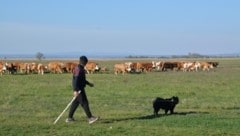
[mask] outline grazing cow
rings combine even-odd
[[[32,73],[38,72],[38,64],[34,63],[29,63],[29,72]]]
[[[115,64],[114,67],[114,71],[117,76],[118,73],[122,73],[124,76],[125,72],[131,71],[131,68],[127,66],[129,65],[124,64]]]
[[[163,62],[162,67],[162,71],[167,71],[167,69],[174,70],[176,68],[177,70],[178,66],[178,63],[176,62]]]
[[[136,65],[136,71],[139,72],[143,72],[143,68],[142,63],[138,62],[134,65]]]
[[[161,61],[157,61],[159,62],[155,62],[155,66],[156,70],[158,70],[159,71],[162,67],[163,66],[163,62]]]
[[[130,71],[128,72],[138,72],[137,65],[137,63],[136,62],[135,62],[128,63],[131,65],[128,65]],[[126,64],[126,63],[125,62],[125,64]]]
[[[39,75],[40,73],[42,76],[47,69],[47,66],[42,65],[44,64],[39,63],[37,66],[37,69]]]
[[[151,70],[155,68],[155,67],[153,63],[143,63],[141,64],[142,66],[143,71],[148,72],[153,71]]]
[[[127,67],[131,68],[131,67],[133,63],[131,62],[126,62],[123,64],[127,65]],[[132,69],[128,71],[129,73]]]
[[[48,70],[53,73],[63,73],[62,70],[62,63],[58,62],[49,62],[48,66]]]
[[[219,62],[206,62],[213,65],[212,66],[216,68],[219,64]]]
[[[194,63],[188,68],[188,71],[196,71],[197,72],[200,68],[201,64],[197,61],[196,62],[192,62]]]
[[[5,67],[9,74],[12,74],[17,73],[18,69],[19,68],[18,63],[5,63]]]
[[[137,68],[137,63],[130,62],[126,62],[123,64],[125,64],[127,68],[126,71],[126,72],[130,72],[128,73],[133,72],[138,72],[135,70],[137,70],[136,66]]]
[[[194,65],[193,64],[192,62],[184,62],[183,65],[183,71],[185,72],[189,71],[190,66]]]
[[[89,75],[91,72],[91,74],[95,72],[95,71],[99,71],[100,69],[100,68],[97,63],[93,62],[88,62],[85,67],[85,69]]]
[[[13,67],[14,66],[18,69],[16,70],[22,72],[20,73],[29,74],[30,72],[30,64],[29,63],[25,63],[15,62],[17,63],[13,63]]]
[[[147,72],[152,71],[153,67],[154,69],[153,65],[156,66],[152,63],[142,62],[138,62],[133,64],[136,65],[133,67],[135,67],[137,72],[145,72],[143,71]]]
[[[184,67],[185,62],[181,61],[179,62],[177,62],[177,70],[180,70],[184,71],[185,70]]]
[[[127,72],[141,72],[145,71],[146,72],[150,71],[156,67],[155,62],[149,63],[135,62],[137,63],[133,62],[135,63],[129,62],[124,63],[126,64],[128,69],[127,68]]]
[[[71,73],[73,73],[74,68],[78,65],[77,63],[73,62],[66,62],[64,65],[65,70],[66,68],[66,72]]]
[[[127,67],[126,72],[142,72],[142,68],[141,70],[142,67],[142,64],[138,62],[137,63],[135,62],[126,62],[124,63],[126,67]]]
[[[197,72],[200,68],[201,64],[198,62],[183,62],[183,70],[184,72],[189,71],[196,71]]]
[[[157,62],[153,61],[152,62],[152,68],[155,69],[156,69],[157,65]]]
[[[201,65],[200,66],[203,71],[207,70],[208,71],[211,69],[213,69],[213,64],[209,64],[208,62],[202,62],[200,63]]]
[[[6,70],[6,68],[3,62],[0,62],[0,75],[2,75],[4,71],[5,68]]]

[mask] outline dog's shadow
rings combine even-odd
[[[157,116],[152,114],[153,115],[148,115],[136,117],[123,118],[115,119],[101,119],[101,122],[104,123],[108,124],[109,123],[119,122],[123,121],[134,120],[147,120],[159,118],[169,116],[173,116],[177,115],[184,116],[192,114],[210,114],[207,112],[201,112],[191,111],[189,112],[176,112],[173,114],[161,114]]]

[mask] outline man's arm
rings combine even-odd
[[[94,87],[94,84],[89,82],[89,81],[86,80],[86,84],[90,86],[90,87]]]

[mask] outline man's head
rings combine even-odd
[[[85,66],[88,62],[88,60],[86,56],[81,56],[79,60],[81,65]]]

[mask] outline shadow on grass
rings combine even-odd
[[[184,116],[192,114],[210,114],[207,112],[199,112],[192,111],[188,112],[177,112],[173,114],[160,114],[157,116],[156,116],[152,114],[153,115],[148,115],[136,117],[123,118],[115,119],[101,119],[101,122],[104,123],[108,124],[109,123],[119,122],[123,121],[134,120],[146,120],[158,118],[162,117],[173,116],[177,115]]]

